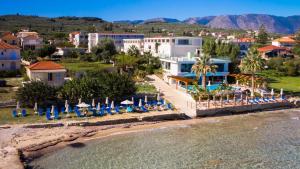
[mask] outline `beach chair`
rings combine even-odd
[[[98,112],[99,116],[104,116],[105,114],[105,113],[104,109],[100,109],[100,110],[99,114]]]
[[[284,96],[280,97],[280,101],[286,101],[287,100],[285,96],[283,95]]]
[[[77,109],[75,109],[75,113],[77,116],[78,117],[83,117],[83,116],[79,110]]]
[[[120,113],[120,107],[118,106],[116,106],[115,111],[116,113]]]
[[[58,120],[60,117],[59,118],[59,113],[57,109],[55,109],[54,112],[54,119]]]
[[[17,110],[13,109],[15,110],[12,110],[12,116],[15,117],[13,118],[18,117],[18,115]]]
[[[50,110],[48,111],[47,109],[46,114],[46,119],[48,120],[52,120]]]
[[[143,112],[148,112],[148,109],[143,106],[140,108]]]
[[[126,112],[131,113],[129,112],[133,112],[133,108],[129,106],[126,108]]]
[[[61,107],[61,113],[67,113],[65,111],[65,107]]]
[[[26,109],[23,109],[21,113],[22,115],[22,117],[26,117],[27,114]]]
[[[113,115],[112,111],[111,113],[111,108],[107,108],[106,111],[108,114]]]
[[[263,98],[263,101],[267,103],[269,103],[270,102],[268,98]]]
[[[173,109],[171,103],[168,103],[167,105],[167,109],[172,110]]]
[[[254,104],[258,104],[258,102],[257,102],[253,99],[249,99],[249,101],[248,99],[249,103]]]
[[[94,108],[91,112],[92,112],[92,116],[94,116],[94,117],[98,116],[97,112]]]
[[[39,116],[43,116],[43,109],[39,108],[41,109],[38,109],[38,114]]]

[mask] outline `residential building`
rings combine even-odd
[[[88,34],[84,32],[73,32],[69,34],[69,42],[71,42],[76,48],[80,47],[84,47],[86,46],[87,48],[88,44]]]
[[[274,46],[281,47],[291,48],[295,46],[293,45],[296,45],[296,40],[292,39],[294,38],[288,37],[283,37],[276,39],[272,41],[272,45]]]
[[[286,56],[291,54],[289,53],[291,53],[289,49],[285,47],[280,47],[272,45],[268,45],[270,46],[266,46],[259,48],[258,47],[259,54],[260,52],[261,57],[267,60],[271,58],[281,56]]]
[[[52,86],[58,87],[63,85],[65,82],[66,73],[66,69],[61,65],[52,61],[40,61],[42,62],[38,62],[26,67],[26,71],[27,75],[31,81],[40,81]]]
[[[16,46],[8,44],[0,40],[0,71],[6,70],[4,71],[16,70],[20,69],[21,58],[20,55],[20,48]]]
[[[11,45],[17,45],[18,43],[17,44],[18,41],[16,36],[13,36],[15,35],[9,32],[7,33],[6,33],[3,35],[2,36],[0,39],[6,43],[10,44]]]
[[[173,77],[179,77],[184,78],[197,79],[196,74],[192,72],[192,66],[197,62],[196,57],[195,57],[190,53],[185,57],[176,57],[161,59],[163,71],[164,71],[163,79],[170,84],[175,84],[176,82]],[[229,65],[231,61],[226,59],[220,59],[212,58],[211,60],[212,64],[217,65],[217,72],[213,73],[208,73],[205,75],[209,78],[207,78],[207,81],[213,81],[213,83],[221,83],[225,81],[227,81],[227,77],[229,74]],[[201,82],[201,78],[200,76],[200,80]]]
[[[145,39],[138,41],[137,39],[131,40],[127,40],[127,38],[124,42],[124,52],[127,52],[130,47],[131,46],[135,46],[139,49],[144,52],[149,52],[154,56],[162,58],[179,57],[184,57],[186,56],[188,52],[198,55],[200,54],[200,50],[202,47],[202,38],[198,37],[155,37],[153,38],[143,38]]]
[[[29,50],[27,49],[34,50],[41,48],[43,44],[43,39],[40,37],[39,36],[37,32],[31,32],[24,30],[26,31],[18,32],[17,36],[19,44],[20,47],[24,50]]]
[[[113,40],[115,45],[117,49],[118,50],[122,50],[124,47],[124,39],[143,39],[144,37],[144,35],[142,34],[131,34],[113,33],[89,33],[88,36],[88,52],[91,52],[91,49],[96,46],[98,46],[101,42],[102,40],[107,39],[111,39]]]

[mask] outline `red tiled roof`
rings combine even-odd
[[[240,42],[255,42],[255,39],[253,38],[241,38],[237,40]]]
[[[51,70],[66,69],[61,65],[52,61],[42,61],[35,63],[27,67],[31,70]]]
[[[75,35],[80,34],[80,32],[76,31],[78,32],[72,32],[69,34]]]
[[[296,41],[290,37],[283,37],[273,40],[275,42],[288,43],[296,43]]]
[[[0,39],[7,40],[17,40],[17,37],[16,37],[11,34],[7,34],[1,37],[3,38]]]
[[[276,50],[286,50],[286,48],[282,47],[272,46],[274,45],[271,45],[267,46],[259,48],[258,49],[259,52],[264,52]]]
[[[19,47],[8,44],[2,41],[0,41],[0,49],[19,49]]]

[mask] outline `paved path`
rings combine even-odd
[[[178,109],[179,112],[184,113],[188,116],[192,118],[196,117],[196,103],[192,97],[186,93],[185,93],[182,91],[180,91],[169,85],[161,79],[155,75],[151,75],[147,77],[151,79],[149,83],[153,85],[158,89],[160,89],[160,91],[163,95],[164,99],[165,98],[174,105],[176,109]]]

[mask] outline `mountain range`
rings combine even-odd
[[[181,21],[176,19],[170,18],[156,18],[144,20],[140,20],[130,21],[131,20],[123,21],[115,21],[115,23],[123,23],[138,24],[159,23],[177,23],[194,24],[198,24],[207,26],[213,28],[233,29],[254,30],[258,30],[261,25],[264,25],[267,31],[271,33],[290,34],[297,32],[300,28],[300,15],[288,16],[287,17],[271,15],[263,14],[245,14],[243,15],[224,15],[214,16],[196,17],[192,17]]]

